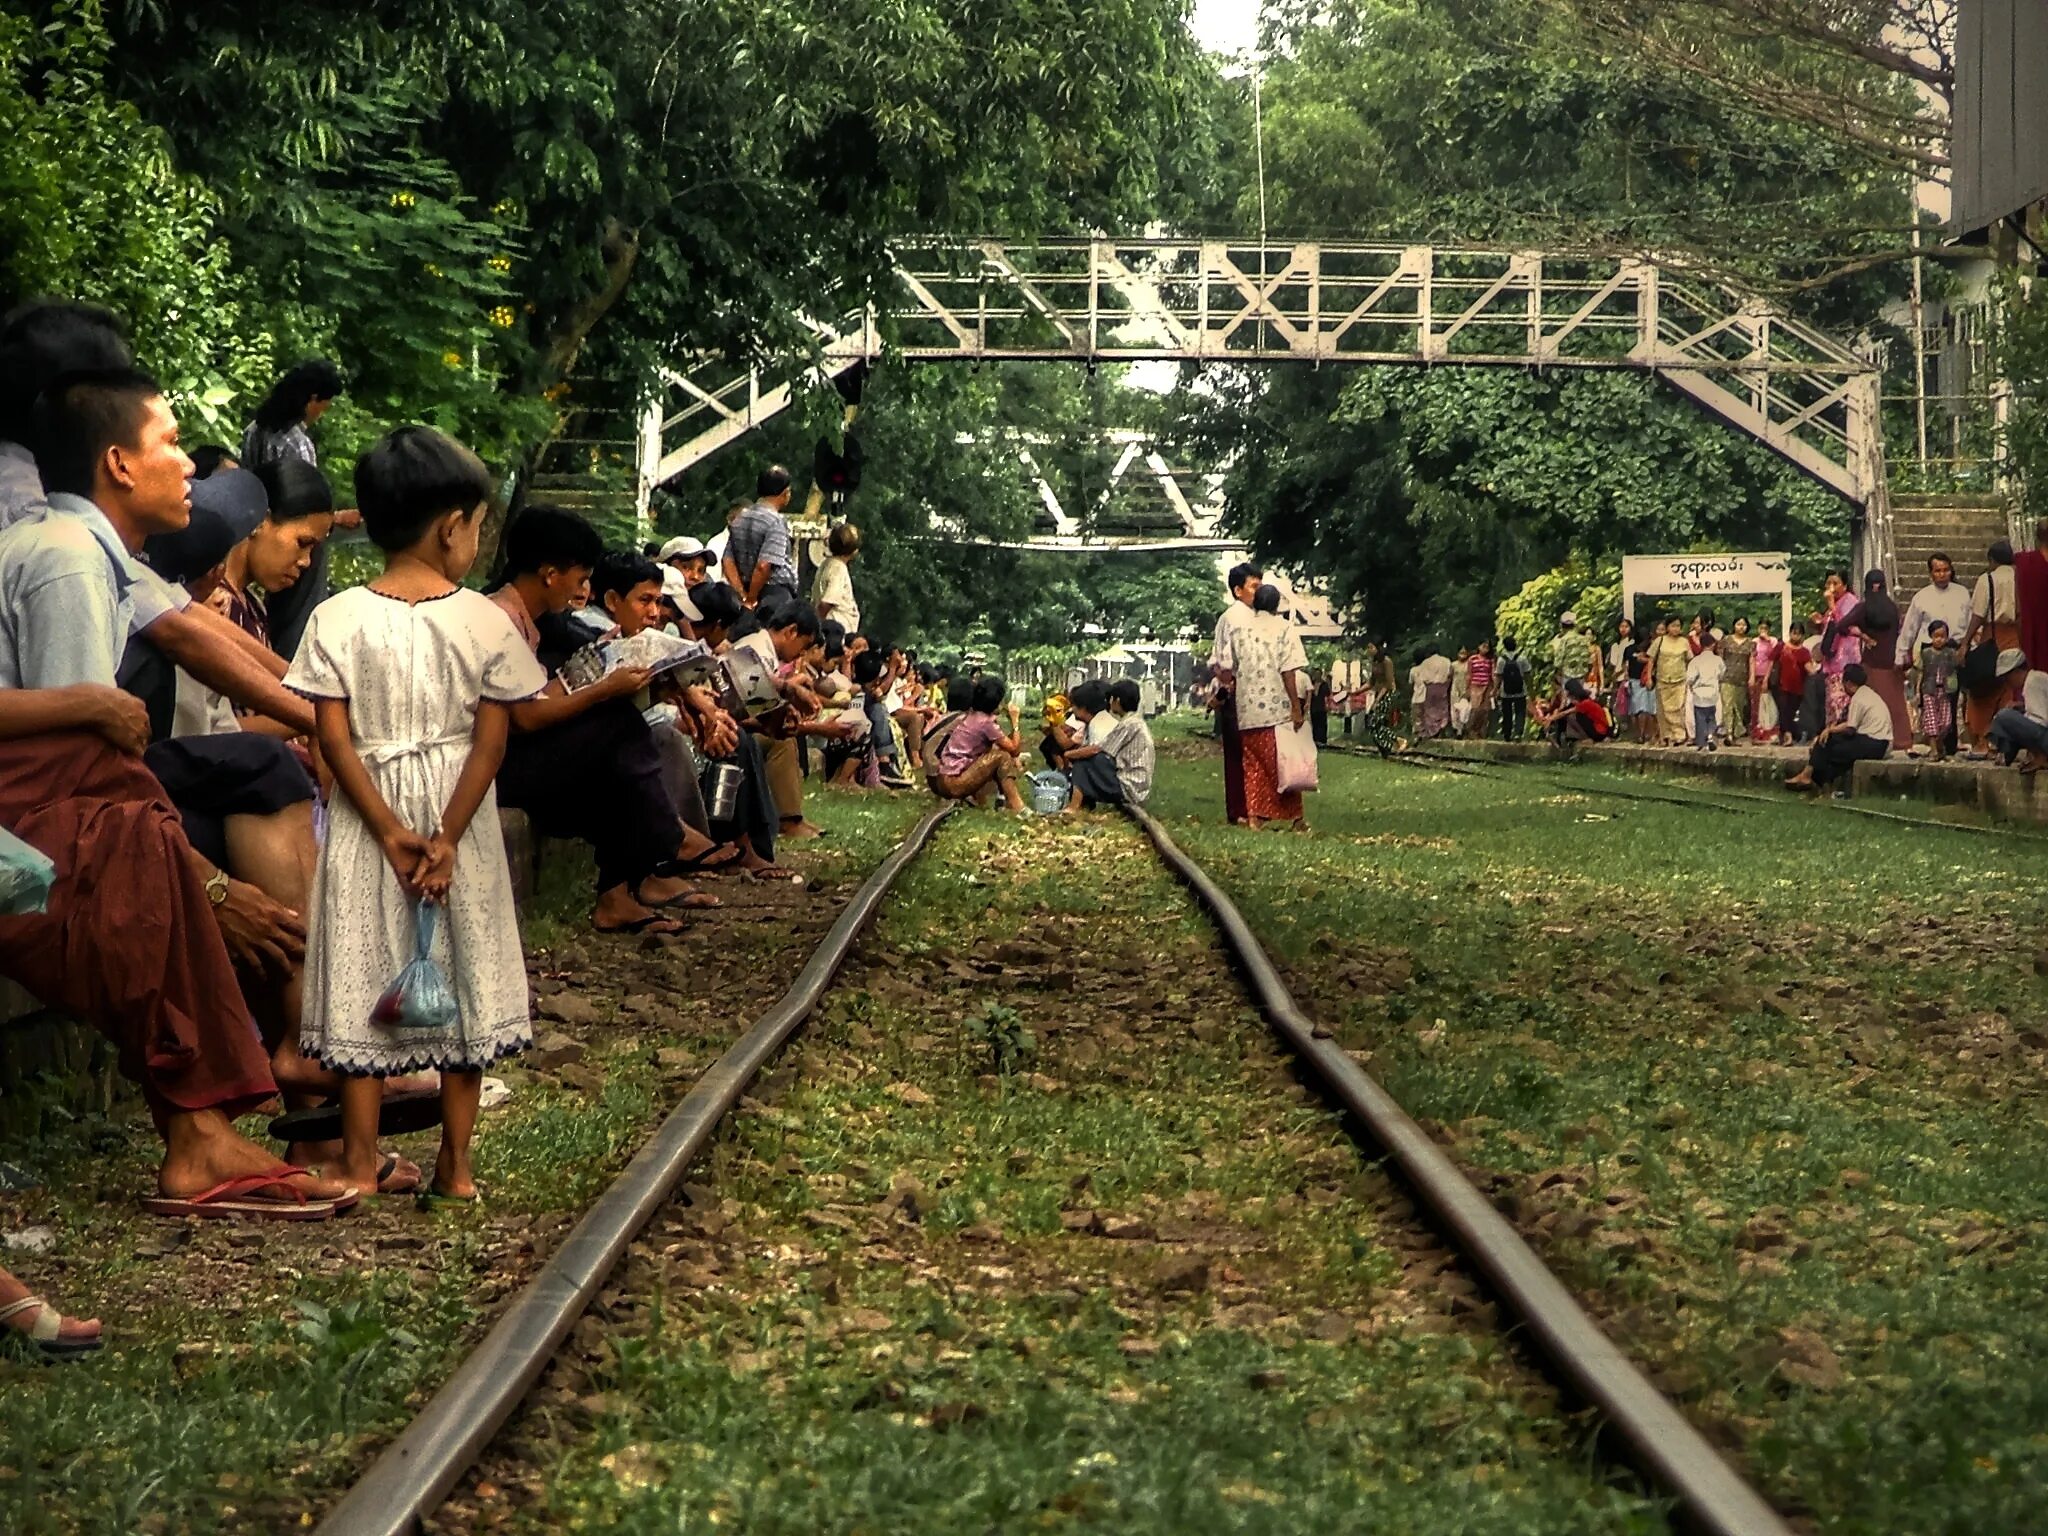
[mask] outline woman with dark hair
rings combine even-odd
[[[1865,575],[1862,599],[1852,617],[1863,638],[1862,663],[1866,670],[1868,688],[1885,704],[1892,721],[1891,748],[1904,751],[1912,744],[1911,718],[1906,701],[1904,672],[1896,652],[1902,620],[1901,611],[1889,594],[1887,577],[1881,569],[1872,569]]]
[[[280,378],[259,406],[242,442],[241,463],[256,471],[289,460],[317,469],[319,455],[308,432],[345,390],[345,380],[334,363],[315,357],[295,364]],[[294,656],[311,611],[329,594],[325,540],[315,545],[310,564],[288,590],[272,595],[267,616],[270,645],[287,662]],[[335,510],[334,523],[350,529],[359,525],[360,515],[352,509]]]
[[[1845,718],[1850,695],[1843,678],[1847,667],[1863,662],[1862,634],[1855,624],[1859,600],[1851,590],[1845,570],[1829,570],[1824,578],[1823,605],[1826,611],[1810,615],[1820,637],[1815,651],[1820,661],[1825,697],[1825,725],[1836,723]]]
[[[317,466],[318,456],[308,431],[344,391],[345,384],[339,369],[326,359],[316,358],[295,363],[277,382],[259,406],[242,442],[241,461],[253,469],[289,456]]]

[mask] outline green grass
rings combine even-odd
[[[729,1126],[704,1176],[710,1202],[671,1216],[637,1257],[624,1287],[645,1300],[583,1360],[595,1396],[561,1398],[528,1414],[478,1502],[523,1501],[517,1524],[537,1530],[951,1533],[994,1530],[1644,1532],[1666,1529],[1654,1505],[1592,1463],[1584,1421],[1566,1418],[1489,1325],[1462,1312],[1471,1288],[1436,1278],[1434,1245],[1398,1217],[1400,1199],[1285,1071],[1217,956],[1214,937],[1130,829],[959,816],[900,887],[879,928],[759,1107]],[[1012,1008],[1004,1063],[988,1038],[989,1009]],[[1111,1233],[1071,1231],[1086,1211]]]
[[[104,1319],[111,1346],[83,1363],[47,1368],[0,1361],[0,1530],[14,1533],[280,1531],[325,1505],[451,1369],[480,1330],[485,1305],[612,1179],[694,1074],[745,1026],[747,1011],[719,995],[647,981],[653,1020],[595,1035],[586,1065],[603,1079],[585,1092],[511,1066],[517,1095],[480,1127],[476,1163],[491,1205],[484,1217],[416,1218],[401,1201],[390,1216],[303,1227],[178,1226],[142,1217],[134,1201],[152,1180],[151,1135],[132,1101],[110,1118],[56,1119],[31,1143],[0,1146],[0,1159],[37,1169],[48,1188],[5,1198],[10,1215],[57,1229],[53,1254],[0,1259],[72,1312]],[[591,942],[585,930],[589,866],[571,853],[553,860],[523,931],[542,968],[572,965],[589,994],[670,956],[683,970],[714,941],[766,978],[792,975],[812,940],[758,922],[711,937],[712,921],[663,957]],[[910,799],[822,795],[813,814],[833,835],[804,861],[815,879],[840,883],[876,864],[924,807]],[[403,1144],[416,1159],[431,1155],[431,1133]],[[690,1066],[662,1065],[662,1052],[684,1052]]]
[[[1805,804],[1757,805],[1738,815],[1597,796],[1600,787],[1642,787],[1588,768],[1481,778],[1326,755],[1311,840],[1224,828],[1214,759],[1168,763],[1154,809],[1232,894],[1316,1012],[1412,1112],[1431,1121],[1690,1412],[1734,1435],[1767,1492],[1829,1533],[2016,1531],[2033,1527],[2048,1468],[2048,1383],[2028,1363],[2048,1355],[2043,1206],[2048,1140],[2041,1113],[2044,984],[2032,963],[2048,913],[2031,848],[1948,831],[1848,819]]]

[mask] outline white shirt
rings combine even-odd
[[[1890,745],[1893,727],[1889,708],[1871,687],[1865,686],[1858,689],[1850,700],[1845,719],[1848,732],[1880,740]]]
[[[2017,619],[2016,571],[2009,565],[1992,568],[1979,577],[1973,589],[1972,614],[1978,617],[1985,617],[1989,623],[2014,623]],[[1956,635],[1959,644],[1963,636]]]
[[[1454,671],[1454,664],[1450,659],[1439,654],[1431,654],[1415,665],[1411,672],[1411,682],[1417,689],[1451,683]],[[1415,697],[1419,698],[1423,695],[1418,692]]]
[[[1961,584],[1952,580],[1945,589],[1930,584],[1916,592],[1908,608],[1902,625],[1897,654],[1898,663],[1903,666],[1911,663],[1923,630],[1937,620],[1946,623],[1953,643],[1960,647],[1968,633],[1973,609],[1972,592]]]
[[[1100,747],[1105,745],[1110,735],[1118,723],[1118,719],[1105,707],[1092,715],[1086,724],[1083,745]]]
[[[240,730],[241,726],[227,697],[193,677],[181,667],[176,670],[176,686],[172,737],[208,736],[226,734]]]
[[[2048,726],[2048,672],[2036,670],[2029,673],[2023,688],[2023,709],[2028,718],[2038,724]]]
[[[1292,639],[1294,652],[1300,652],[1300,643],[1288,624],[1276,615],[1262,617],[1241,601],[1234,600],[1218,621],[1212,658],[1215,666],[1233,673],[1237,724],[1242,731],[1274,727],[1292,717],[1282,678],[1288,651],[1287,640]]]
[[[830,557],[820,567],[814,584],[813,601],[823,616],[842,624],[849,635],[859,632],[860,614],[847,561],[838,557]]]
[[[1719,707],[1721,686],[1726,674],[1726,663],[1718,653],[1711,651],[1702,651],[1687,664],[1686,682],[1691,702],[1696,707]]]

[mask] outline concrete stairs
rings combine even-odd
[[[2004,499],[1984,493],[1955,495],[1894,493],[1891,499],[1894,553],[1894,598],[1903,605],[1927,582],[1927,559],[1937,552],[1946,553],[1953,561],[1958,581],[1971,582],[1987,567],[1986,551],[1994,540],[2012,537],[2011,514]]]

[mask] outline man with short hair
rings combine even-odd
[[[1142,692],[1137,681],[1125,677],[1110,684],[1107,690],[1107,715],[1112,723],[1101,744],[1077,746],[1067,753],[1068,770],[1073,786],[1067,809],[1071,811],[1102,805],[1121,804],[1142,808],[1149,799],[1155,770],[1155,745],[1140,711]]]
[[[1232,600],[1218,620],[1214,632],[1211,658],[1215,688],[1215,709],[1223,748],[1226,818],[1233,825],[1245,824],[1248,819],[1243,770],[1243,741],[1238,722],[1235,691],[1236,658],[1255,621],[1255,602],[1264,577],[1261,568],[1250,562],[1242,562],[1230,569],[1226,579]]]
[[[164,1214],[331,1215],[354,1203],[354,1193],[331,1181],[290,1169],[234,1131],[232,1121],[276,1093],[271,1068],[230,959],[229,944],[287,974],[302,952],[303,928],[295,915],[215,867],[191,847],[174,808],[139,759],[147,734],[113,689],[143,583],[132,554],[149,534],[180,529],[188,519],[188,460],[179,446],[176,420],[153,380],[122,369],[74,376],[48,390],[33,422],[47,501],[0,534],[0,704],[0,816],[3,824],[57,862],[58,878],[45,913],[0,918],[0,969],[47,1004],[81,1016],[116,1045],[123,1072],[140,1083],[167,1148],[150,1210]],[[37,721],[22,712],[54,703]]]
[[[1856,762],[1882,759],[1891,751],[1892,727],[1889,707],[1868,684],[1867,672],[1860,663],[1852,663],[1843,668],[1843,682],[1849,693],[1848,711],[1842,720],[1823,728],[1815,738],[1806,768],[1784,782],[1789,789],[1822,788],[1850,775]],[[1836,790],[1837,798],[1846,797],[1846,790]]]
[[[784,514],[792,493],[792,480],[788,469],[778,465],[765,469],[758,478],[756,499],[732,521],[722,567],[727,581],[739,592],[745,606],[775,609],[797,597],[798,580],[791,538]]]
[[[764,723],[749,720],[748,727],[760,735],[767,776],[777,806],[781,836],[799,840],[821,837],[823,831],[804,816],[803,777],[795,737],[802,734],[840,740],[852,733],[852,726],[817,715],[811,694],[796,683],[777,681],[775,685],[790,707]],[[781,668],[795,662],[820,640],[822,627],[814,608],[791,595],[778,609],[761,608],[759,626],[731,643],[734,652],[745,652],[758,671],[771,680]]]
[[[312,706],[281,686],[286,663],[265,645],[204,604],[193,604],[184,590],[131,561],[129,632],[121,641],[127,652],[118,680],[132,692],[156,702],[159,734],[168,734],[177,666],[233,702],[310,736],[313,730]],[[69,302],[43,301],[22,306],[0,320],[0,531],[48,510],[37,454],[34,402],[55,380],[67,374],[132,368],[132,356],[115,318],[105,310]],[[129,648],[130,638],[147,643]]]

